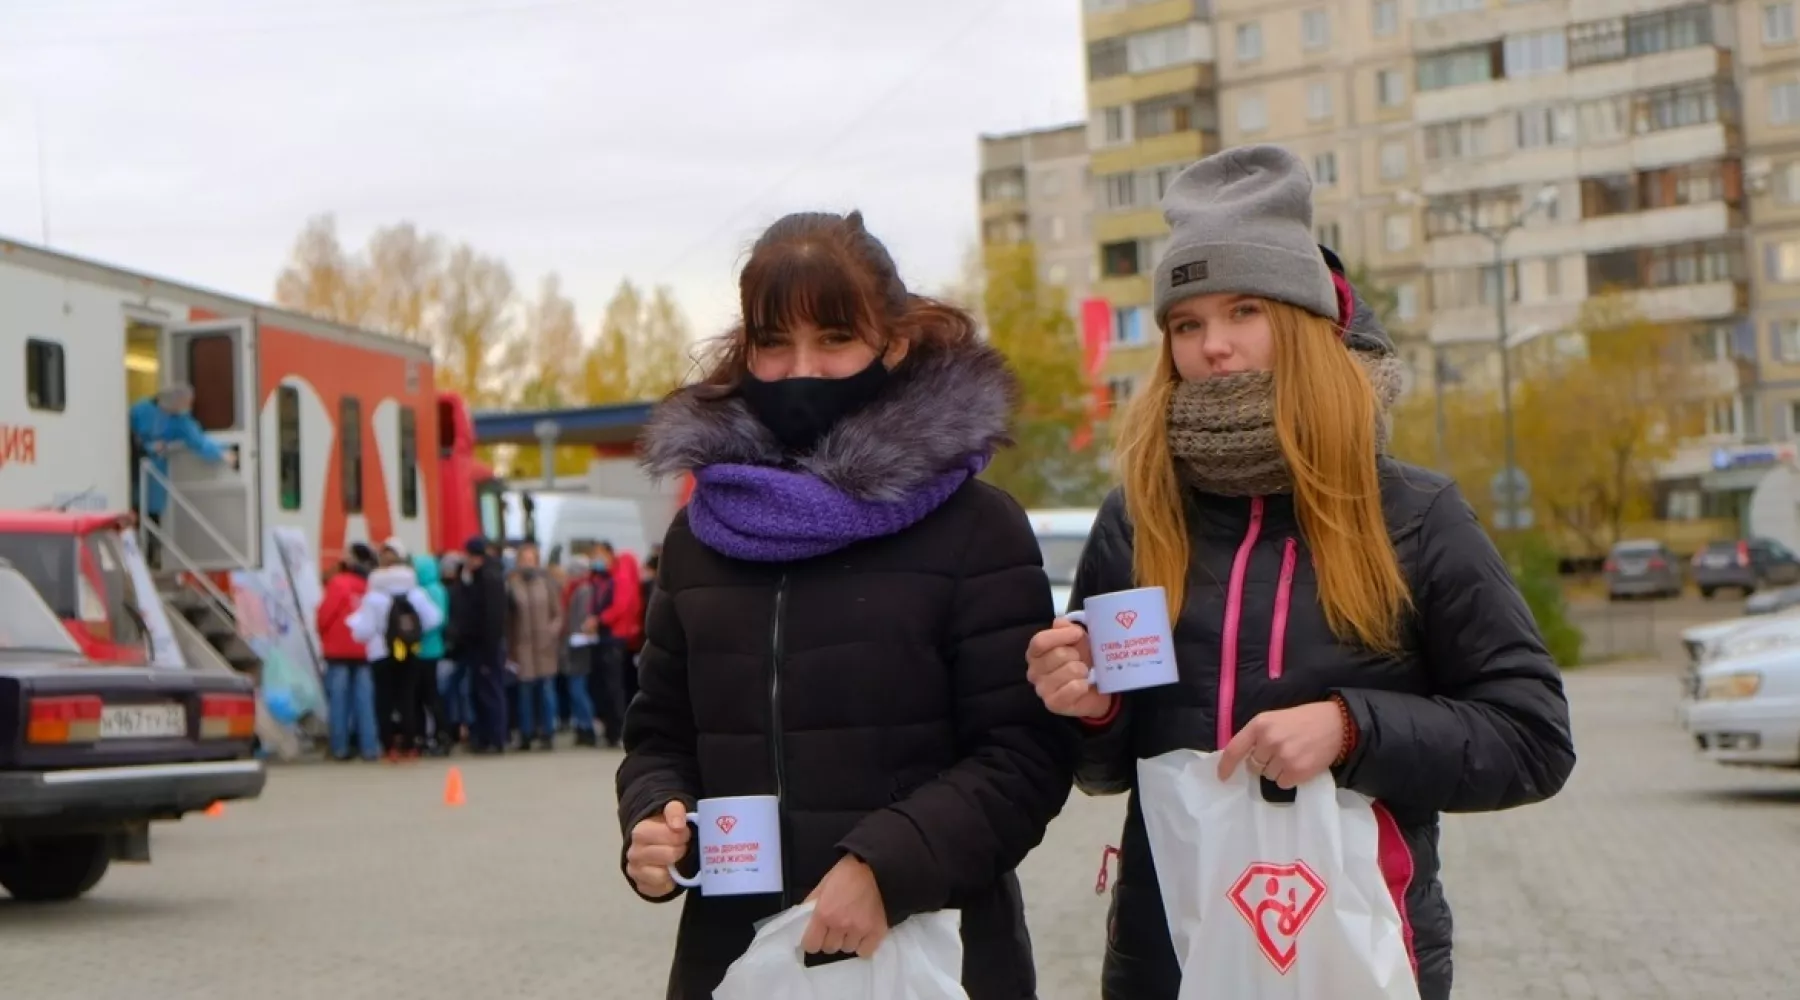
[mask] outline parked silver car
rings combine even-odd
[[[1738,589],[1747,596],[1762,587],[1800,582],[1800,561],[1791,550],[1771,539],[1755,538],[1747,540],[1711,542],[1694,556],[1692,571],[1694,581],[1704,598],[1712,598],[1718,589]]]
[[[1625,540],[1615,544],[1604,565],[1609,599],[1614,601],[1640,597],[1679,597],[1683,584],[1679,561],[1663,543],[1653,540]]]

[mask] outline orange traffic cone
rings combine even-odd
[[[210,818],[222,818],[225,814],[225,807],[223,801],[215,801],[204,811],[204,815]]]
[[[465,805],[466,801],[463,779],[459,768],[453,766],[448,769],[444,791],[444,805],[448,807],[459,807]]]

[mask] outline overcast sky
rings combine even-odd
[[[525,290],[550,270],[560,272],[590,332],[618,280],[671,284],[702,332],[717,330],[734,311],[734,274],[749,239],[784,210],[861,207],[913,285],[931,290],[952,279],[974,238],[977,134],[1059,123],[1084,117],[1080,0],[0,0],[0,235],[41,242],[40,135],[52,246],[105,262],[266,300],[294,237],[311,214],[334,211],[347,244],[358,246],[374,227],[404,219],[505,258]]]

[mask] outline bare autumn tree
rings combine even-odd
[[[481,254],[465,243],[449,253],[440,296],[440,311],[431,339],[439,373],[438,384],[475,401],[501,401],[508,393],[507,376],[518,360],[515,332],[515,285],[509,268],[499,259]]]

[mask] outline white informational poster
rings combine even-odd
[[[135,531],[126,530],[119,533],[122,550],[134,588],[139,596],[139,610],[150,634],[152,666],[174,669],[184,669],[188,667],[166,614],[164,606],[139,545]]]
[[[265,550],[271,556],[264,560],[269,570],[285,578],[298,605],[299,614],[315,651],[321,647],[316,630],[317,611],[323,600],[323,584],[316,555],[303,529],[283,527],[271,529],[265,541]]]

